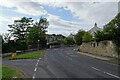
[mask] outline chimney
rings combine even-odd
[[[97,27],[97,23],[95,23],[94,27]]]

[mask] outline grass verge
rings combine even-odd
[[[35,58],[43,56],[43,53],[39,51],[35,51],[33,52],[23,53],[18,55],[17,54],[15,58],[12,59],[26,59]]]
[[[2,77],[2,65],[0,63],[0,80]]]
[[[4,80],[14,78],[21,78],[21,80],[24,80],[25,77],[22,72],[15,67],[7,66],[2,66],[2,80]]]

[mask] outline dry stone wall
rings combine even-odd
[[[96,42],[83,43],[80,47],[79,50],[80,52],[84,52],[88,53],[102,56],[111,57],[118,58],[117,51],[116,53],[115,46],[112,42],[113,41],[102,41],[98,43]]]

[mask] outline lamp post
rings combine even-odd
[[[38,40],[38,51],[39,49],[39,41],[41,40]]]

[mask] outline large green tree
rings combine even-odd
[[[46,41],[47,43],[46,38],[46,30],[49,24],[49,23],[46,18],[40,18],[39,22],[37,22],[31,27],[29,27],[27,36],[27,40],[28,44],[34,46],[34,47],[38,47],[38,44],[40,48],[41,46],[41,48],[46,46]]]
[[[74,37],[75,41],[75,42],[77,45],[81,45],[82,43],[82,38],[85,33],[85,31],[83,30],[79,30]]]
[[[10,31],[12,33],[14,37],[20,40],[25,40],[25,39],[27,32],[28,27],[30,27],[33,23],[31,22],[33,22],[32,18],[22,17],[24,18],[22,18],[18,20],[14,20],[14,24],[10,25],[8,25],[10,29],[11,30],[7,30]]]
[[[92,36],[89,32],[85,32],[82,38],[83,43],[84,42],[88,42],[92,41]]]
[[[109,35],[112,41],[116,44],[116,48],[118,52],[118,56],[120,53],[120,13],[118,13],[116,17],[109,22],[109,23],[104,26],[104,33]]]
[[[31,27],[33,25],[33,21],[32,18],[22,17],[24,18],[22,18],[18,20],[14,20],[14,24],[10,25],[8,25],[10,29],[11,30],[7,30],[11,32],[10,33],[14,36],[13,37],[17,39],[17,42],[16,40],[18,47],[18,49],[23,50],[27,49],[26,36],[28,32],[27,31],[28,27]]]
[[[97,31],[96,33],[95,31],[95,36],[94,37],[96,38],[94,38],[96,42],[99,42],[104,40],[104,32],[102,31]]]

